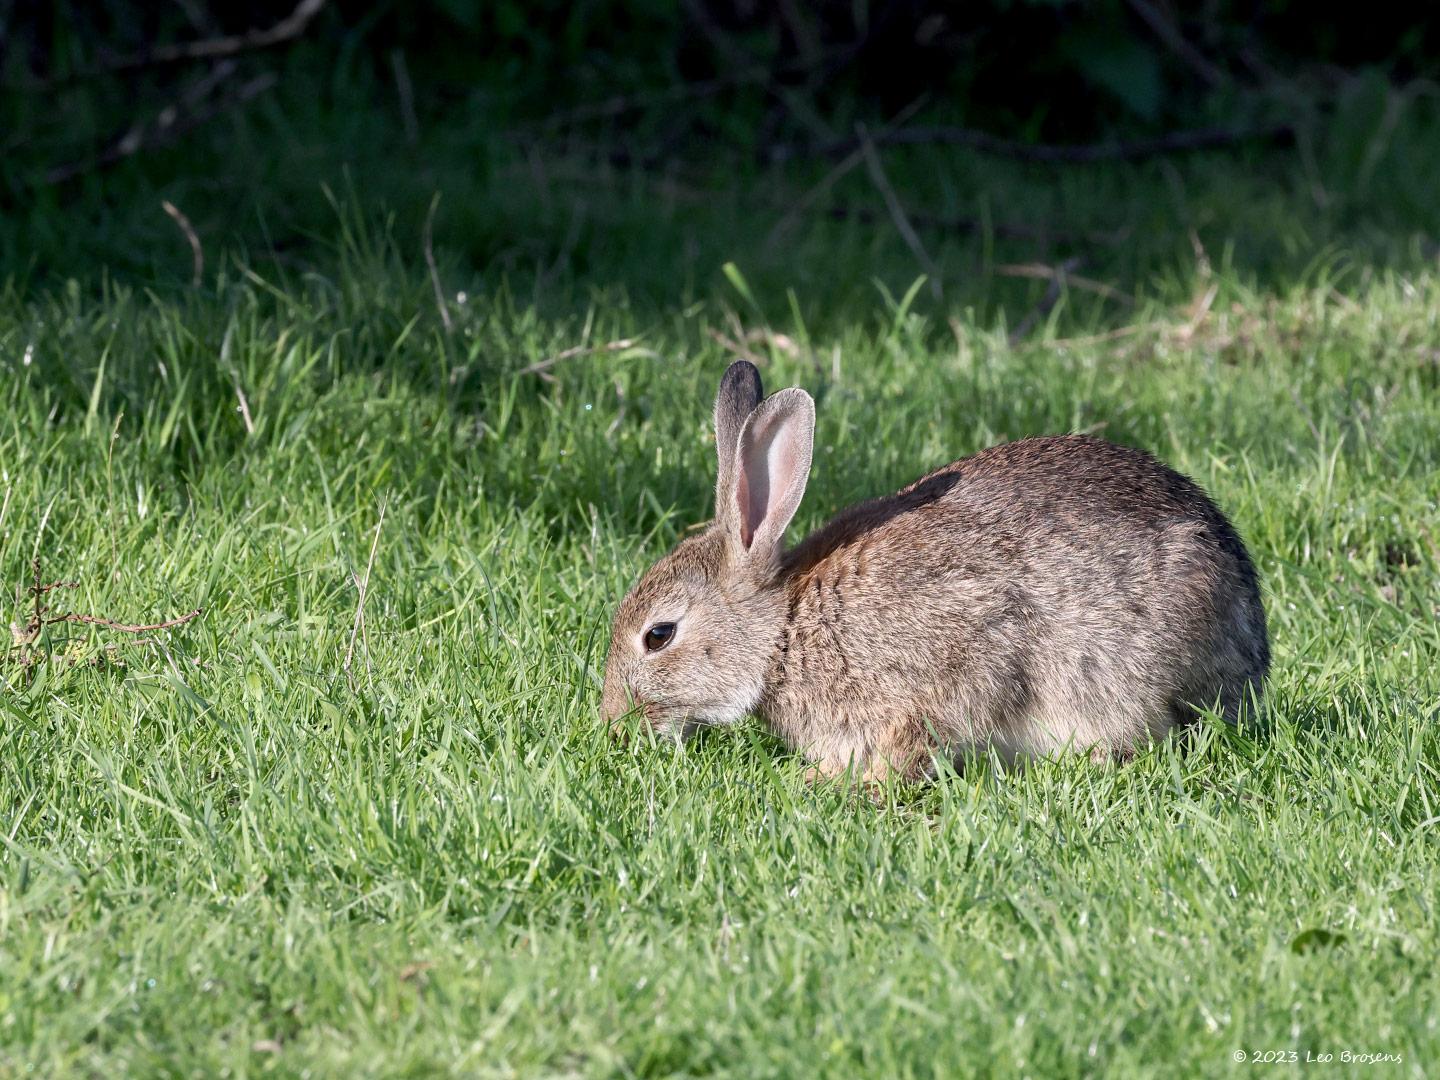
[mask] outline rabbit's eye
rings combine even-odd
[[[644,643],[647,651],[654,652],[664,648],[673,637],[675,630],[675,623],[657,623],[646,631],[644,637]]]

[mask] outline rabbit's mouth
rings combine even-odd
[[[612,736],[626,743],[641,728],[659,737],[682,743],[688,741],[704,724],[683,710],[673,710],[651,703],[636,702],[635,706],[609,723]]]
[[[672,739],[677,742],[685,742],[705,723],[690,706],[663,705],[653,702],[639,703],[640,712],[649,728],[658,735]]]
[[[733,722],[735,710],[725,704],[702,701],[663,701],[638,697],[631,691],[627,691],[623,707],[608,700],[601,712],[614,737],[626,739],[642,727],[657,736],[680,742],[686,742],[702,728],[720,726]]]

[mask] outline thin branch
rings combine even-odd
[[[41,602],[41,597],[46,591],[41,582],[41,561],[38,554],[33,557],[32,563],[33,581],[32,593],[34,600],[34,605],[31,625],[28,629],[30,634],[36,633],[43,624],[43,616],[46,609]]]
[[[832,68],[836,70],[855,56],[856,48],[852,44],[840,48],[827,50],[808,60],[798,60],[772,67],[762,64],[745,67],[735,67],[713,78],[679,83],[646,94],[618,95],[552,114],[543,122],[542,129],[552,132],[564,127],[586,121],[608,119],[648,108],[709,97],[734,87],[767,83],[781,76],[806,73],[819,66],[823,75]]]
[[[255,428],[247,397],[237,377],[234,386],[238,402],[238,408],[248,436],[253,436]]]
[[[268,28],[250,30],[242,34],[219,37],[171,45],[163,45],[69,76],[64,82],[98,76],[114,74],[150,67],[228,57],[244,52],[273,47],[297,38],[326,5],[327,0],[301,0],[290,14]]]
[[[856,124],[856,134],[872,181],[881,194],[897,230],[929,278],[932,295],[938,300],[943,298],[940,270],[924,247],[886,175],[878,154],[863,124]]]
[[[1225,81],[1225,74],[1205,57],[1197,48],[1187,41],[1171,20],[1148,0],[1127,0],[1130,7],[1160,41],[1198,75],[1208,88],[1217,87]]]
[[[433,250],[433,220],[442,195],[437,191],[433,197],[426,218],[423,230],[423,251],[442,323],[447,334],[453,333],[453,324],[443,290]]]
[[[1053,348],[1077,348],[1106,343],[1155,329],[1150,324],[1132,324],[1095,334],[1066,338],[1055,338],[1047,343]]]
[[[1134,297],[1112,286],[1094,279],[1067,273],[1061,268],[1039,263],[1005,264],[994,267],[994,272],[1000,276],[1053,281],[1061,277],[1069,287],[1077,288],[1132,307],[1135,302]]]
[[[620,427],[625,418],[627,410],[627,400],[621,380],[617,377],[613,381],[618,408],[615,416],[606,430],[605,435],[607,439],[611,438]]]
[[[203,609],[197,609],[176,618],[153,624],[126,624],[105,618],[73,612],[44,619],[46,625],[67,622],[98,626],[124,633],[140,633],[167,629],[182,625],[203,615]]]
[[[911,210],[907,216],[917,228],[957,234],[988,233],[998,238],[1053,243],[1082,243],[1112,247],[1126,243],[1131,232],[1129,227],[1080,231],[1052,227],[1043,223],[1033,225],[1012,221],[995,221],[975,216],[953,216],[921,213]],[[774,210],[783,215],[772,229],[768,243],[773,243],[807,211],[838,177],[831,175],[797,199],[778,195],[746,194],[743,199],[745,209]],[[659,176],[638,169],[626,179],[638,181],[665,198],[692,204],[713,204],[736,195],[733,191],[682,183],[667,174]],[[884,222],[885,211],[871,206],[832,203],[816,212],[834,220],[851,220],[866,224]],[[550,174],[565,182],[592,187],[611,178],[587,163],[579,169],[568,169],[550,165]],[[856,150],[855,163],[863,162],[863,154]]]
[[[766,248],[773,248],[812,205],[830,191],[836,183],[865,159],[863,145],[857,145],[818,182],[790,207],[771,229],[765,242]],[[876,137],[883,137],[891,134],[916,114],[926,101],[926,96],[922,94],[889,120],[883,128],[876,132]]]
[[[192,286],[198,288],[203,282],[204,258],[203,249],[199,238],[187,216],[168,200],[162,200],[162,208],[176,223],[185,236],[191,248],[193,269],[192,278]]]
[[[1137,161],[1168,154],[1223,148],[1246,142],[1290,143],[1295,137],[1297,128],[1287,122],[1248,128],[1214,127],[1179,131],[1148,139],[1088,144],[1033,144],[1010,140],[972,129],[944,126],[907,128],[874,133],[871,137],[876,146],[899,145],[946,145],[964,147],[978,152],[1025,162],[1064,164],[1082,164],[1119,161]],[[842,139],[819,147],[815,152],[827,157],[852,152],[858,144],[857,139]]]
[[[753,352],[745,345],[730,338],[716,328],[707,328],[707,335],[736,357],[746,360],[757,367],[766,367],[766,361]]]
[[[60,581],[42,585],[38,584],[34,585],[30,591],[36,596],[42,595],[51,591],[58,589],[78,589],[80,586],[78,582],[70,581]],[[36,560],[36,568],[38,572],[38,560]]]
[[[740,44],[732,40],[714,20],[702,0],[682,0],[682,6],[703,35],[723,58],[726,64],[738,68],[745,67],[752,57]],[[806,98],[776,80],[772,74],[765,82],[765,90],[787,110],[800,124],[822,138],[829,138],[834,133]]]
[[[43,183],[58,185],[93,171],[100,171],[120,163],[141,151],[168,144],[225,109],[245,103],[276,85],[278,78],[272,73],[262,74],[243,84],[227,99],[202,107],[220,83],[234,73],[234,61],[225,61],[188,89],[179,102],[166,107],[152,121],[135,124],[108,148],[92,160],[80,160],[51,168],[43,176]]]
[[[1083,261],[1078,257],[1072,257],[1058,267],[1039,303],[1018,323],[1009,336],[1009,343],[1012,348],[1025,339],[1038,323],[1047,318],[1059,300],[1066,284],[1066,275],[1081,265]]]
[[[43,627],[63,623],[73,623],[97,626],[121,632],[134,634],[167,629],[185,624],[203,614],[203,609],[197,609],[176,618],[152,624],[129,624],[98,616],[73,612],[50,616],[48,606],[42,604],[41,597],[57,589],[78,589],[80,583],[72,581],[61,581],[42,583],[41,557],[37,554],[32,559],[32,585],[27,591],[33,596],[33,609],[28,623],[22,628],[16,625],[14,631],[17,641],[26,647],[37,638]]]
[[[620,339],[596,346],[574,346],[525,367],[516,372],[517,376],[535,374],[544,376],[552,367],[561,362],[579,356],[622,351],[637,346],[637,339]]]

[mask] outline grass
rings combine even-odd
[[[1430,222],[1370,234],[1362,196],[1326,171],[1327,207],[1294,195],[1313,180],[1288,157],[1260,164],[1182,162],[1188,202],[1167,203],[1154,173],[1129,168],[1054,182],[1032,175],[995,213],[1124,214],[1155,227],[1086,271],[1135,294],[1133,310],[1072,290],[1032,337],[1011,348],[1006,334],[1045,286],[997,277],[993,236],[937,242],[949,289],[944,305],[909,287],[909,256],[885,226],[809,225],[767,261],[758,242],[768,226],[737,205],[657,208],[641,191],[593,194],[584,236],[527,264],[436,241],[455,331],[444,333],[409,218],[388,219],[334,172],[335,207],[289,223],[299,256],[195,212],[214,249],[203,287],[188,288],[188,250],[172,230],[87,264],[53,217],[44,260],[0,289],[0,570],[8,622],[27,622],[32,562],[80,587],[47,595],[52,608],[145,623],[204,607],[201,620],[141,638],[64,622],[5,655],[0,680],[0,1074],[89,1075],[1038,1075],[1254,1072],[1235,1053],[1393,1054],[1375,1074],[1425,1076],[1439,1059],[1440,731],[1440,274],[1422,249]],[[713,337],[769,328],[752,340],[772,387],[802,383],[819,398],[816,466],[798,529],[958,455],[1026,433],[1086,429],[1151,450],[1204,483],[1240,526],[1263,573],[1276,659],[1262,731],[1206,725],[1188,752],[1165,746],[1110,771],[1063,759],[1014,774],[983,768],[920,790],[891,789],[884,806],[801,783],[802,765],[755,727],[673,747],[615,745],[595,719],[610,606],[645,564],[709,511],[708,404],[728,353]],[[78,213],[108,213],[107,245],[141,236],[159,195],[199,189],[128,176],[129,202],[81,192]],[[550,383],[522,370],[567,348],[621,342],[555,362]],[[1395,134],[1397,152],[1424,154],[1424,124]]]

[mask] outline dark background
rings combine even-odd
[[[1370,267],[1433,258],[1440,11],[1419,5],[1149,0],[935,2],[931,0],[614,0],[391,3],[41,3],[0,1],[0,189],[3,274],[26,288],[108,275],[160,285],[187,280],[189,254],[161,200],[188,214],[213,272],[228,254],[295,267],[323,264],[345,222],[382,222],[412,260],[434,196],[444,198],[432,224],[439,261],[477,288],[503,280],[561,306],[593,287],[621,286],[633,300],[705,289],[726,261],[738,261],[762,283],[804,286],[828,273],[881,277],[901,290],[918,269],[884,195],[889,185],[949,289],[981,313],[1032,300],[1037,283],[990,283],[976,261],[1011,258],[1081,265],[1141,295],[1193,260],[1197,242],[1265,281],[1292,279],[1330,248]],[[884,157],[885,185],[852,160],[861,124]]]

